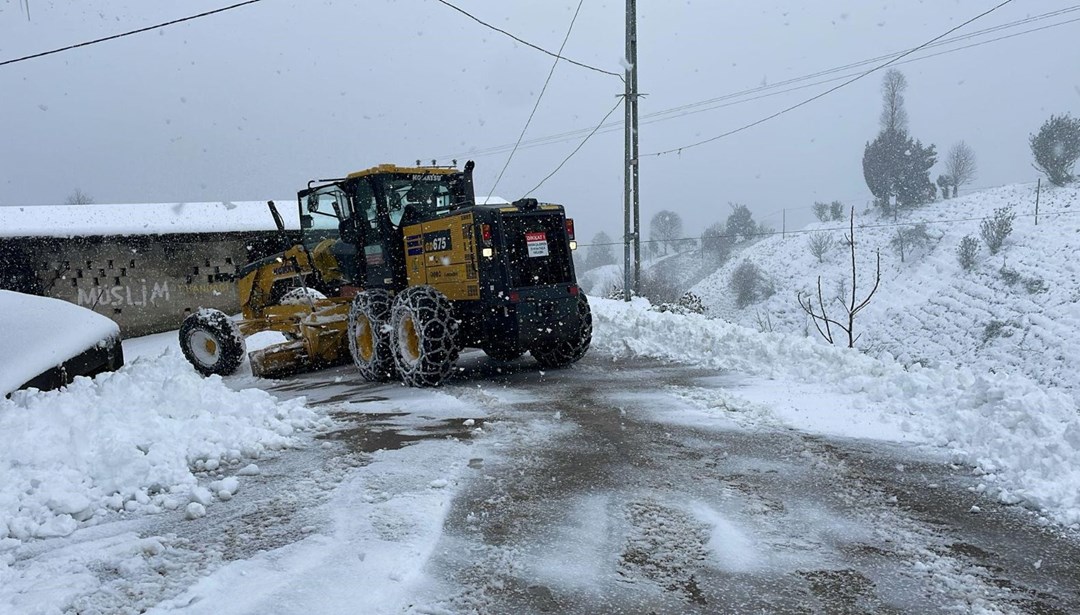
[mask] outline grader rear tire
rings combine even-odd
[[[438,386],[450,373],[460,351],[457,338],[459,324],[453,313],[452,306],[444,294],[427,285],[407,288],[395,298],[391,311],[391,326],[390,337],[396,367],[404,383],[410,386],[421,387]]]
[[[591,310],[585,294],[579,294],[577,303],[578,327],[573,331],[568,332],[564,339],[557,342],[532,349],[531,353],[541,366],[545,368],[556,368],[565,366],[575,362],[582,358],[591,344],[593,325]]]
[[[348,333],[350,352],[354,362],[363,377],[368,381],[382,382],[392,379],[396,374],[396,367],[388,329],[391,311],[392,300],[388,292],[382,289],[371,289],[355,295],[349,314]]]
[[[179,342],[183,354],[198,372],[205,376],[215,374],[223,376],[234,374],[242,362],[246,353],[245,341],[237,323],[220,310],[203,308],[188,316],[183,322],[179,331]]]

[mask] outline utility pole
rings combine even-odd
[[[624,144],[625,159],[624,178],[624,300],[629,301],[631,297],[631,289],[638,293],[640,282],[640,234],[638,190],[639,186],[638,157],[637,66],[636,15],[636,0],[626,0],[625,85],[624,103],[625,107],[624,122],[625,135]],[[631,252],[634,256],[631,264]]]

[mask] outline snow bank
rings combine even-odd
[[[4,290],[0,290],[0,312],[8,324],[0,337],[0,399],[38,375],[91,348],[109,338],[120,338],[119,326],[107,317],[65,301]]]
[[[682,315],[650,311],[644,299],[628,303],[592,298],[595,326],[592,350],[616,357],[646,356],[780,380],[791,380],[819,387],[822,392],[853,395],[868,412],[880,412],[893,417],[902,428],[917,434],[929,442],[948,448],[963,462],[983,473],[993,495],[1008,503],[1025,501],[1044,510],[1062,524],[1080,524],[1080,416],[1075,403],[1066,393],[1044,387],[1020,374],[995,373],[975,374],[971,369],[946,366],[923,368],[917,363],[908,368],[897,362],[881,360],[854,351],[823,345],[809,338],[777,333],[762,333],[741,326],[692,314]],[[799,417],[786,415],[784,420],[799,428]]]
[[[1038,226],[1033,218],[1036,184],[1011,185],[937,202],[900,215],[898,222],[870,213],[855,214],[860,301],[872,285],[875,251],[880,250],[882,273],[881,287],[856,322],[860,348],[889,362],[894,357],[904,364],[964,365],[981,374],[1002,371],[1021,374],[1045,386],[1063,389],[1080,404],[1080,381],[1075,372],[1080,360],[1080,319],[1077,254],[1080,249],[1080,184],[1058,189],[1043,183]],[[827,303],[835,296],[839,282],[850,279],[850,253],[843,241],[848,222],[813,223],[803,230],[825,233],[833,237],[833,245],[820,262],[808,250],[809,233],[765,237],[740,252],[715,273],[692,288],[708,307],[708,313],[752,328],[767,315],[769,329],[817,338],[817,333],[797,303],[795,293],[813,291],[819,274]],[[974,269],[966,272],[960,266],[955,252],[964,235],[980,238],[980,220],[1010,206],[1017,216],[1011,233],[996,256],[982,245]],[[775,295],[739,310],[728,285],[732,272],[745,258],[756,264],[775,287]],[[897,224],[908,227],[925,222],[930,245],[907,252],[903,263],[891,242],[896,238]]]
[[[0,546],[0,567],[5,549],[27,539],[69,535],[82,525],[96,523],[110,511],[151,512],[181,508],[193,502],[204,506],[225,492],[233,493],[239,485],[219,483],[215,495],[198,486],[197,471],[221,471],[227,473],[270,451],[290,446],[297,431],[321,428],[328,420],[305,407],[303,399],[279,401],[264,391],[253,389],[236,391],[226,386],[219,377],[201,378],[175,349],[152,359],[138,359],[116,372],[103,374],[92,379],[80,378],[59,392],[16,391],[10,400],[0,399]]]

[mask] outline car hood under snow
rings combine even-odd
[[[119,339],[119,327],[114,321],[90,310],[62,300],[0,290],[0,312],[6,323],[0,336],[0,398],[12,392],[36,376],[91,348],[113,338]]]

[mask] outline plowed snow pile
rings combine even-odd
[[[156,358],[135,360],[117,372],[103,374],[93,379],[79,378],[62,392],[17,391],[10,400],[0,399],[0,432],[4,435],[0,458],[0,571],[4,565],[4,551],[30,538],[66,536],[82,525],[91,525],[106,517],[110,511],[149,512],[193,506],[188,514],[196,514],[216,496],[200,486],[193,471],[234,467],[238,469],[268,451],[289,447],[297,430],[317,429],[328,420],[305,407],[303,400],[278,401],[263,390],[252,389],[237,391],[226,386],[219,377],[201,378],[174,348]],[[231,482],[226,489],[239,487]]]

